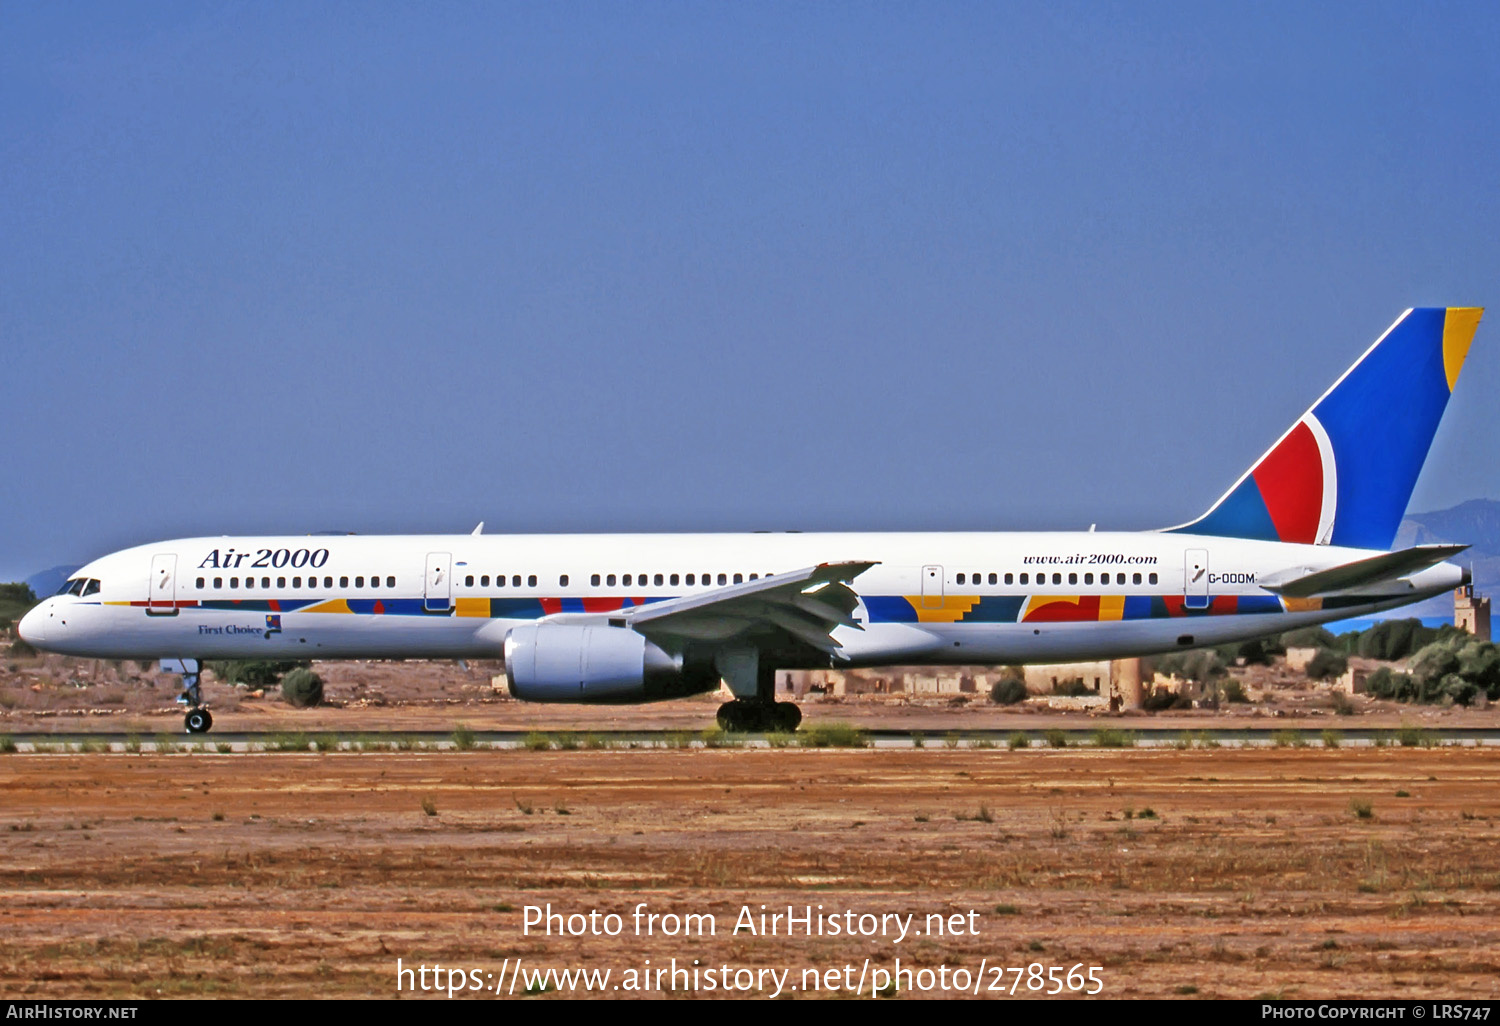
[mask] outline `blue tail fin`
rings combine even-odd
[[[1481,308],[1420,308],[1407,310],[1345,374],[1200,518],[1167,531],[1265,540],[1388,549],[1392,543],[1483,312]]]

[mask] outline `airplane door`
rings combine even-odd
[[[427,555],[427,564],[424,593],[424,611],[429,612],[448,612],[452,609],[451,593],[451,553],[432,553]]]
[[[155,554],[152,559],[148,590],[146,611],[148,615],[173,615],[177,613],[176,598],[175,554]]]
[[[1208,550],[1204,549],[1192,549],[1185,552],[1185,607],[1192,609],[1204,609],[1209,607],[1210,602]]]
[[[942,566],[931,565],[922,567],[922,607],[927,608],[941,608],[943,604],[944,586],[944,574]]]

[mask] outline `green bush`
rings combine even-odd
[[[1222,695],[1224,700],[1231,703],[1247,703],[1249,699],[1242,682],[1236,678],[1229,678],[1222,686]]]
[[[1017,731],[1011,734],[1007,741],[1008,747],[1012,750],[1020,750],[1029,749],[1031,743],[1028,735],[1023,732]]]
[[[1331,632],[1320,626],[1310,626],[1286,632],[1281,635],[1280,642],[1282,649],[1297,647],[1336,648],[1340,647],[1339,641]]]
[[[1045,731],[1044,737],[1046,742],[1049,747],[1058,748],[1064,748],[1068,747],[1068,739],[1067,734],[1064,730],[1057,728],[1052,728]]]
[[[234,661],[211,661],[206,664],[206,668],[212,671],[219,680],[231,684],[242,684],[254,687],[265,687],[274,685],[293,670],[310,668],[311,662],[307,661],[238,660]]]
[[[1026,699],[1028,694],[1023,680],[1009,676],[1005,676],[994,682],[990,690],[990,699],[992,703],[1006,705],[1016,704]]]
[[[869,746],[868,736],[865,730],[843,722],[832,722],[805,727],[795,735],[801,747],[816,748],[864,748]]]
[[[321,704],[324,696],[323,681],[317,674],[305,667],[298,667],[287,673],[281,683],[282,696],[288,704],[298,708],[314,707]]]
[[[1346,656],[1329,648],[1319,648],[1307,665],[1306,670],[1307,675],[1310,679],[1323,680],[1330,680],[1338,677],[1345,673],[1348,667],[1348,660]]]

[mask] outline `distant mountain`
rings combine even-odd
[[[1474,499],[1444,510],[1407,516],[1400,525],[1395,544],[1398,548],[1418,544],[1441,542],[1455,542],[1471,544],[1474,556],[1500,557],[1500,501],[1485,499]]]
[[[79,568],[79,564],[66,564],[42,571],[27,578],[25,582],[39,598],[49,596],[55,593],[74,571]]]

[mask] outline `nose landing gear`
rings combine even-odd
[[[176,702],[188,706],[184,719],[185,730],[191,734],[205,733],[211,729],[213,720],[210,711],[204,706],[200,683],[200,664],[198,659],[163,659],[160,664],[162,672],[181,674],[183,689]]]

